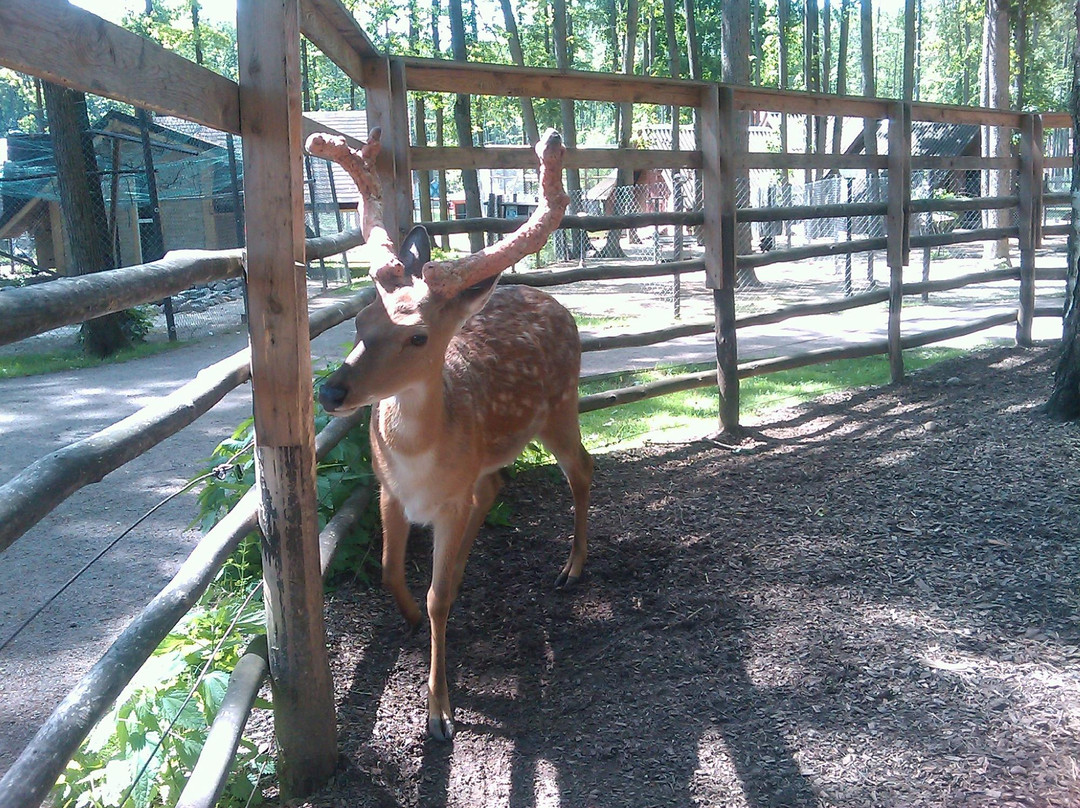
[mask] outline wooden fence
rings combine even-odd
[[[6,292],[0,296],[0,344],[157,299],[198,282],[245,275],[248,290],[250,349],[221,361],[162,402],[36,462],[0,489],[0,552],[68,497],[192,422],[239,384],[251,379],[255,414],[257,485],[203,540],[179,571],[64,700],[0,783],[0,805],[39,805],[79,744],[160,641],[198,598],[239,540],[257,525],[262,529],[269,641],[244,656],[207,749],[180,804],[211,806],[219,793],[240,728],[269,661],[280,750],[279,779],[285,796],[302,797],[321,785],[337,763],[335,719],[323,628],[321,575],[343,526],[362,506],[363,493],[317,534],[314,463],[344,436],[354,422],[341,418],[314,436],[309,337],[349,318],[371,299],[362,293],[308,320],[302,261],[334,254],[360,243],[357,232],[304,242],[300,140],[306,126],[301,114],[298,52],[301,32],[366,90],[369,125],[383,127],[385,148],[378,166],[384,181],[388,230],[401,232],[412,222],[411,171],[435,168],[532,167],[532,153],[522,149],[409,147],[408,90],[659,104],[694,108],[698,124],[698,148],[691,150],[571,149],[567,167],[688,168],[701,172],[702,210],[626,217],[568,216],[562,227],[595,230],[662,224],[699,227],[702,259],[616,270],[595,268],[518,275],[514,280],[539,286],[617,277],[648,277],[703,270],[715,307],[714,321],[584,341],[585,351],[655,344],[685,335],[715,333],[717,369],[582,398],[583,411],[696,386],[719,385],[719,419],[724,428],[738,428],[738,378],[845,356],[888,353],[896,379],[903,374],[901,349],[1014,320],[1019,343],[1029,342],[1034,306],[1034,250],[1042,236],[1061,229],[1041,226],[1043,206],[1064,201],[1042,192],[1042,144],[1042,128],[1070,126],[1066,117],[738,88],[706,83],[384,57],[375,50],[339,0],[239,1],[238,10],[238,85],[61,0],[10,0],[0,5],[0,65],[244,136],[248,250],[223,253],[172,253],[160,261]],[[739,319],[735,315],[735,279],[739,268],[868,250],[886,250],[891,277],[889,288]],[[749,109],[818,116],[838,114],[890,122],[886,155],[812,155],[739,152],[735,134]],[[737,328],[884,303],[889,303],[888,339],[881,343],[738,364]],[[806,168],[887,170],[892,181],[882,202],[739,209],[734,191],[737,172],[758,168]],[[1016,312],[906,340],[899,335],[903,296],[1005,279],[1020,282]],[[735,223],[848,216],[884,216],[887,236],[752,255],[736,254]],[[926,283],[903,284],[901,271],[912,247],[1003,237],[1019,239],[1021,267]],[[911,120],[1002,125],[1020,132],[1019,156],[994,159],[910,156]],[[1019,171],[1016,193],[992,199],[911,201],[909,172],[922,168]],[[981,210],[1016,209],[1019,225],[928,236],[910,235],[912,212]],[[508,231],[513,223],[486,219],[431,224],[434,232]]]

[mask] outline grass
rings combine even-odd
[[[716,386],[686,391],[584,414],[581,423],[584,442],[590,450],[608,450],[627,447],[675,430],[685,433],[705,435],[718,429],[718,391]],[[890,381],[887,357],[869,358],[839,361],[747,379],[740,383],[740,403],[742,417],[757,415],[772,409],[808,401],[830,392],[886,384]],[[583,385],[582,393],[586,394],[656,379],[686,371],[682,367],[668,370],[612,378]],[[956,349],[926,348],[905,351],[905,369],[910,372],[965,353]]]
[[[142,358],[174,349],[187,343],[181,342],[154,342],[137,344],[106,358],[100,358],[84,354],[76,347],[44,354],[0,355],[0,379],[38,375],[67,370],[88,368],[117,363]]]

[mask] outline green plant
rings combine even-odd
[[[0,379],[38,375],[65,370],[93,367],[121,362],[153,355],[171,350],[185,343],[152,342],[136,344],[105,358],[90,356],[73,347],[46,354],[15,354],[0,356]]]
[[[230,437],[220,443],[210,458],[206,471],[216,471],[198,494],[199,515],[197,519],[203,530],[209,529],[231,509],[254,483],[254,425],[252,419],[246,419]],[[372,476],[367,424],[366,418],[352,430],[318,465],[317,492],[320,530],[358,486],[371,484]],[[362,521],[339,547],[327,576],[332,579],[348,572],[364,582],[370,581],[375,562],[370,547],[375,518],[373,506]],[[243,542],[226,566],[225,571],[230,580],[244,581],[261,574],[261,558],[257,539],[254,534]],[[316,401],[315,427],[318,432],[332,419]],[[335,369],[331,367],[315,375],[318,380],[330,374]]]
[[[70,762],[50,795],[50,803],[65,808],[144,808],[176,802],[200,753],[209,726],[221,706],[229,676],[252,636],[261,632],[265,623],[262,601],[255,596],[262,586],[251,586],[246,592],[222,585],[220,577],[186,618],[170,633],[124,691],[109,714],[102,719]],[[254,792],[260,775],[272,769],[272,762],[249,741],[244,740],[221,804],[243,805],[257,796]],[[264,709],[270,705],[261,700],[257,705]]]

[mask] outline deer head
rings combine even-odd
[[[415,375],[408,371],[439,368],[448,342],[464,322],[486,304],[500,272],[540,249],[561,220],[570,199],[563,190],[561,172],[565,149],[558,131],[548,130],[535,149],[540,163],[541,204],[525,224],[508,238],[477,253],[453,260],[431,261],[429,235],[421,225],[412,229],[398,252],[383,225],[381,185],[373,166],[381,148],[381,129],[372,129],[369,141],[359,150],[348,147],[343,138],[314,133],[306,143],[310,154],[335,161],[346,169],[361,192],[361,227],[371,267],[370,274],[380,298],[356,317],[356,344],[340,370],[329,377],[320,390],[320,401],[329,413],[341,415],[389,395],[390,376],[398,383]]]

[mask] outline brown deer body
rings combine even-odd
[[[372,266],[380,297],[356,317],[356,345],[342,366],[323,383],[319,397],[327,411],[340,416],[370,403],[373,407],[370,427],[373,465],[380,484],[383,531],[383,582],[411,627],[419,624],[422,612],[406,586],[404,560],[410,523],[431,524],[434,533],[432,578],[426,601],[431,630],[428,726],[433,737],[448,740],[454,735],[453,715],[446,682],[445,639],[447,617],[458,591],[472,543],[501,485],[500,473],[535,436],[554,454],[569,482],[574,498],[575,526],[570,556],[556,579],[556,586],[572,585],[580,577],[587,554],[586,522],[593,464],[580,439],[577,384],[580,366],[580,343],[573,317],[548,294],[525,287],[494,288],[499,271],[542,245],[566,208],[560,175],[563,150],[557,134],[551,132],[539,148],[546,203],[520,231],[495,247],[457,262],[431,262],[427,231],[414,227],[400,253]],[[368,216],[377,203],[377,185],[369,172],[357,178]],[[389,246],[375,213],[372,242]],[[311,153],[338,159],[319,143],[308,141]],[[362,167],[369,171],[372,154],[364,154]]]

